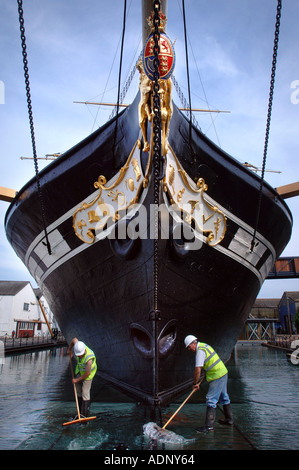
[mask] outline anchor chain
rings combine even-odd
[[[153,110],[154,114],[153,121],[153,166],[154,200],[154,267],[153,271],[154,283],[154,301],[153,310],[150,314],[150,319],[153,325],[154,350],[153,365],[153,381],[154,403],[154,408],[160,409],[160,401],[158,396],[159,384],[159,358],[158,335],[158,327],[157,323],[160,318],[160,313],[158,309],[158,259],[159,255],[158,251],[159,243],[159,200],[160,178],[161,154],[161,109],[159,89],[159,80],[160,76],[159,71],[160,34],[159,30],[160,20],[159,14],[160,8],[160,1],[154,0],[153,4],[154,16],[154,30],[153,34],[154,42],[154,69],[153,92]]]
[[[37,186],[43,225],[45,235],[46,245],[50,256],[52,252],[47,232],[46,223],[46,216],[45,212],[43,195],[42,190],[40,183],[38,164],[37,157],[34,126],[31,98],[29,76],[29,70],[27,56],[27,51],[25,33],[24,20],[22,4],[22,0],[17,0],[18,6],[19,19],[21,38],[23,61],[25,82],[27,101],[30,129],[34,162],[35,171],[36,177],[36,182]]]
[[[158,312],[158,248],[159,226],[159,214],[158,210],[159,202],[160,175],[161,155],[161,112],[159,88],[159,77],[160,79],[159,68],[160,63],[159,59],[160,47],[159,43],[160,39],[160,34],[159,30],[160,20],[159,14],[160,8],[160,1],[156,0],[153,4],[154,12],[154,31],[153,35],[154,41],[154,70],[153,93],[153,109],[154,113],[153,122],[153,161],[154,183],[154,312]]]

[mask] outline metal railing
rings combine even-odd
[[[44,334],[32,337],[22,337],[18,338],[14,337],[10,337],[6,335],[0,338],[4,346],[5,351],[9,352],[9,350],[26,348],[33,347],[40,347],[50,345],[61,344],[65,343],[65,339],[62,333],[58,333],[53,339],[50,334]]]
[[[292,347],[292,343],[297,340],[299,340],[299,335],[277,335],[275,339],[266,342],[267,345],[272,346],[283,349],[288,351],[293,349]]]

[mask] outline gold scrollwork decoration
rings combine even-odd
[[[109,183],[104,175],[100,175],[94,183],[94,187],[100,191],[90,203],[83,202],[73,215],[73,226],[75,233],[79,239],[88,244],[93,244],[96,234],[105,229],[109,220],[114,223],[121,218],[120,212],[124,212],[134,204],[138,202],[142,190],[145,186],[145,181],[149,176],[147,173],[143,179],[140,161],[140,153],[138,149],[138,140],[125,164],[119,171],[119,173],[112,178]]]
[[[216,204],[214,205],[207,201],[203,194],[208,191],[208,186],[203,178],[199,178],[195,186],[194,183],[180,164],[172,149],[170,147],[167,155],[166,172],[163,183],[165,191],[168,195],[173,208],[180,213],[184,213],[184,221],[190,224],[194,222],[195,228],[206,236],[207,245],[214,246],[220,243],[223,239],[225,235],[227,227],[225,214],[220,210]]]

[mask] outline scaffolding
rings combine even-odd
[[[260,342],[265,341],[269,341],[275,339],[276,333],[275,325],[278,321],[274,319],[263,318],[265,319],[260,319],[254,318],[256,319],[249,319],[247,320],[242,333],[239,340],[246,341],[256,341]]]

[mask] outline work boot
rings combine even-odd
[[[233,421],[231,405],[229,404],[225,405],[223,405],[224,418],[221,418],[217,421],[221,424],[226,425],[233,425]]]
[[[89,417],[90,411],[90,400],[82,400],[82,405],[80,413],[86,418]]]
[[[206,416],[205,425],[202,427],[196,429],[197,432],[199,433],[203,433],[213,431],[214,428],[213,427],[216,416],[216,408],[210,407],[208,405],[206,412]]]

